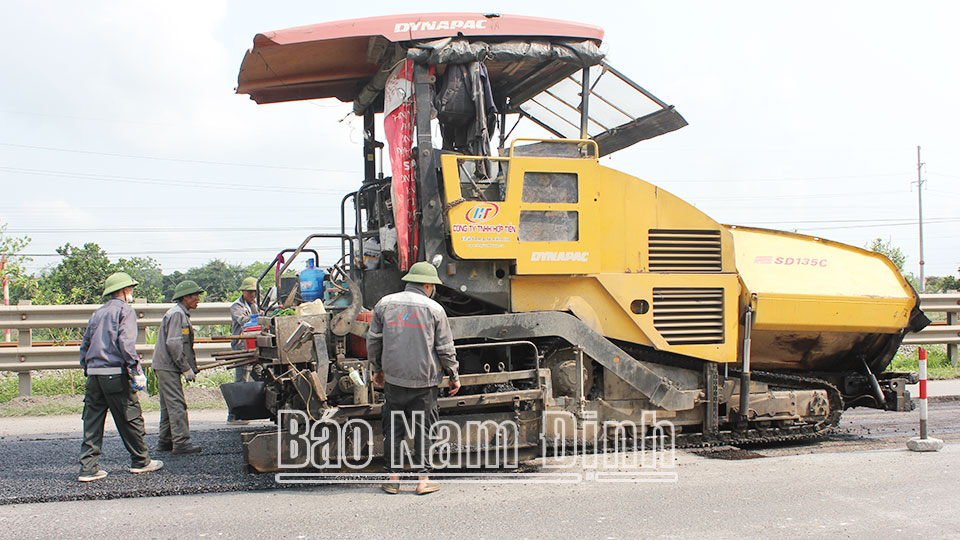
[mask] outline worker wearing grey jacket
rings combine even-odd
[[[79,482],[92,482],[106,477],[108,473],[99,468],[105,419],[109,409],[120,437],[131,456],[130,472],[136,474],[159,470],[163,465],[162,461],[150,459],[144,439],[145,430],[139,398],[136,392],[146,390],[146,380],[135,345],[138,332],[136,313],[130,305],[133,289],[138,283],[125,273],[117,272],[108,277],[105,282],[103,296],[109,298],[90,318],[80,349],[80,364],[86,377],[83,417],[83,440],[80,459],[81,469],[78,478]]]
[[[180,377],[182,373],[186,381],[193,381],[198,371],[194,349],[194,331],[190,320],[189,311],[196,308],[199,302],[199,296],[203,291],[194,281],[186,280],[176,286],[173,300],[178,303],[166,312],[161,322],[154,350],[153,368],[157,375],[160,399],[161,413],[157,451],[171,451],[175,454],[191,454],[201,452],[201,448],[190,443],[190,437],[186,402]]]
[[[435,267],[426,261],[413,264],[403,279],[407,284],[404,291],[383,297],[375,307],[367,335],[367,349],[375,384],[384,387],[384,405],[382,409],[382,421],[384,437],[384,456],[387,467],[392,473],[388,481],[381,486],[386,493],[396,494],[399,490],[399,471],[403,468],[401,446],[404,436],[404,424],[414,426],[414,455],[417,462],[409,464],[420,472],[416,493],[421,495],[437,491],[439,486],[429,483],[429,457],[427,453],[431,429],[438,419],[438,387],[445,372],[449,377],[449,395],[455,395],[460,387],[456,355],[452,333],[443,307],[431,298],[440,281]]]

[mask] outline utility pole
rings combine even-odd
[[[919,231],[919,266],[920,292],[925,292],[924,261],[923,240],[923,224],[922,201],[922,187],[924,182],[921,177],[921,171],[924,164],[921,160],[920,155],[920,146],[917,146],[917,164],[918,178],[917,182],[918,188]]]

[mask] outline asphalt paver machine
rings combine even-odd
[[[237,91],[260,104],[331,98],[350,103],[363,124],[363,176],[343,199],[340,234],[314,234],[276,260],[277,289],[263,295],[253,379],[228,391],[228,403],[240,418],[277,418],[281,410],[299,411],[312,423],[365,420],[378,431],[382,395],[372,384],[364,343],[369,311],[380,297],[401,289],[400,278],[414,261],[433,262],[443,282],[435,298],[446,309],[455,336],[464,389],[439,399],[441,418],[466,426],[471,421],[509,421],[520,428],[509,434],[480,430],[465,432],[455,449],[467,453],[494,446],[536,450],[548,437],[583,437],[585,427],[543,423],[544,415],[558,413],[592,421],[591,441],[605,438],[605,421],[637,421],[651,412],[675,426],[678,444],[700,445],[799,440],[821,435],[836,425],[844,408],[858,406],[900,411],[912,406],[906,386],[914,374],[884,372],[906,333],[927,325],[915,292],[886,257],[851,246],[799,234],[718,223],[687,202],[646,181],[602,165],[599,158],[687,125],[677,110],[607,63],[601,48],[603,30],[586,24],[498,14],[436,13],[339,21],[259,34],[242,61]],[[342,257],[330,269],[322,309],[301,301],[296,279],[283,278],[293,260],[311,255],[317,241],[339,244]],[[244,434],[245,457],[250,471],[275,471],[284,445],[279,432]],[[338,450],[380,456],[380,437],[371,444],[344,442]],[[538,128],[539,138],[512,137],[519,123]],[[389,156],[389,174],[378,171],[376,156],[381,151]]]

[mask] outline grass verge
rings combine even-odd
[[[82,396],[85,391],[86,378],[81,370],[59,370],[37,371],[32,373],[32,396],[56,396],[73,395]],[[200,371],[194,382],[185,384],[185,388],[196,388],[219,389],[220,384],[234,382],[234,371],[222,368]],[[19,396],[18,374],[14,372],[0,372],[0,403],[5,403]],[[149,396],[156,396],[156,385],[148,385]],[[150,378],[155,378],[151,371]]]
[[[933,380],[960,378],[960,366],[954,367],[948,362],[946,352],[946,345],[931,345],[923,348],[927,350],[927,357],[928,379]],[[900,349],[886,371],[918,371],[918,352],[920,347],[915,345],[904,345]]]
[[[32,383],[33,395],[25,397],[18,397],[18,374],[11,372],[0,374],[0,417],[48,416],[53,415],[80,415],[83,409],[83,397],[86,379],[80,370],[52,370],[46,371],[34,372]],[[222,369],[201,372],[196,381],[185,385],[184,390],[189,408],[195,410],[202,409],[227,408],[219,391],[220,384],[233,381],[233,372]],[[141,393],[141,406],[144,412],[159,411],[159,396]]]

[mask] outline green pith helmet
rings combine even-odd
[[[185,296],[196,293],[200,293],[204,292],[203,289],[198,286],[197,283],[191,280],[186,280],[179,283],[175,288],[173,296],[173,301],[177,301]]]
[[[423,261],[413,264],[408,272],[401,280],[409,282],[419,283],[442,284],[435,267],[429,262]]]
[[[105,281],[103,296],[108,296],[113,293],[129,286],[135,286],[139,284],[137,281],[133,280],[129,274],[122,272],[116,272],[118,273],[111,274]]]
[[[257,291],[257,281],[255,277],[251,277],[244,278],[240,287],[240,291]]]

